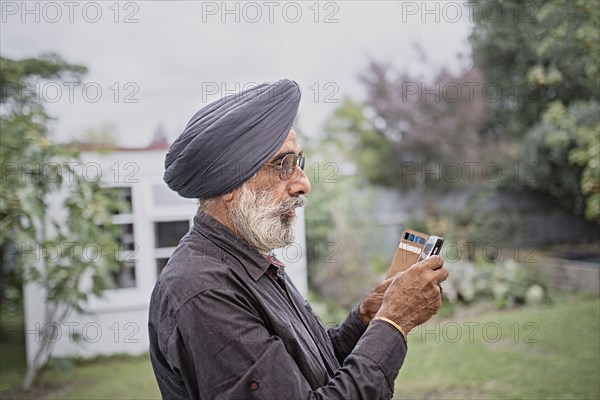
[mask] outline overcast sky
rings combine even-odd
[[[286,77],[298,81],[303,91],[298,123],[308,136],[318,134],[325,119],[346,95],[358,100],[363,99],[363,88],[357,78],[371,59],[391,64],[401,70],[413,71],[424,68],[415,49],[416,42],[423,48],[428,59],[427,72],[446,66],[455,70],[459,64],[458,54],[468,54],[469,10],[457,8],[464,2],[427,2],[430,11],[422,9],[424,2],[375,1],[301,2],[232,2],[158,1],[118,2],[112,1],[84,2],[2,1],[0,37],[1,56],[13,58],[29,57],[50,52],[57,53],[70,62],[83,64],[89,68],[82,85],[69,87],[52,82],[41,83],[38,89],[50,100],[47,110],[59,120],[53,124],[54,137],[63,140],[80,136],[82,131],[108,123],[114,125],[122,146],[143,146],[148,144],[157,126],[162,123],[171,140],[177,136],[194,113],[204,105],[219,98],[223,91],[232,91],[258,82],[273,81]]]

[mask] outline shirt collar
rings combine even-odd
[[[200,210],[194,218],[193,231],[205,237],[226,252],[238,260],[242,264],[254,281],[257,281],[261,276],[265,274],[271,262],[261,254],[252,248],[242,239],[238,237],[230,230],[218,221]]]

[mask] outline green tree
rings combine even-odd
[[[367,99],[361,104],[347,100],[337,109],[328,123],[328,129],[336,132],[332,139],[347,149],[361,174],[372,184],[397,189],[409,189],[419,185],[433,191],[461,189],[470,184],[469,179],[454,181],[428,176],[424,171],[441,170],[451,164],[464,168],[464,162],[481,162],[491,157],[499,157],[503,150],[501,146],[481,140],[479,132],[485,121],[488,105],[476,91],[469,92],[468,85],[483,80],[476,66],[453,74],[445,70],[440,71],[435,77],[427,79],[422,76],[397,73],[392,68],[373,61],[360,78],[367,89]]]
[[[490,134],[522,138],[531,126],[540,121],[541,116],[547,105],[557,99],[561,99],[566,106],[575,99],[598,99],[600,1],[596,0],[509,0],[500,2],[493,0],[474,1],[474,25],[470,38],[475,62],[482,68],[487,82],[498,89],[501,101],[494,102],[493,115],[488,127]],[[492,18],[485,9],[495,9],[497,16]]]
[[[35,83],[50,81],[58,82],[79,80],[86,68],[79,65],[69,64],[55,54],[36,58],[17,60],[0,57],[0,83],[1,87],[0,120],[0,156],[2,167],[2,189],[0,195],[0,241],[2,252],[2,274],[11,276],[13,285],[28,283],[38,285],[43,291],[45,298],[45,320],[40,324],[46,328],[33,362],[28,367],[23,384],[25,390],[30,389],[39,370],[50,359],[53,349],[52,339],[55,332],[48,332],[61,324],[70,312],[84,312],[84,306],[89,296],[82,283],[91,276],[91,294],[99,297],[112,269],[119,266],[117,260],[119,229],[111,223],[111,214],[123,208],[116,193],[102,188],[98,183],[89,181],[73,170],[74,161],[78,159],[77,149],[54,143],[50,139],[47,125],[51,118],[45,111],[43,100],[35,89]],[[66,218],[54,214],[50,208],[53,200],[62,197]],[[2,299],[5,300],[8,287],[3,286]],[[91,247],[97,252],[93,255],[87,254]]]
[[[545,145],[554,154],[559,154],[559,159],[568,163],[562,170],[577,170],[577,175],[570,183],[577,188],[582,197],[582,201],[577,204],[582,207],[584,197],[586,206],[583,212],[587,219],[600,221],[600,103],[593,101],[585,101],[573,103],[567,108],[559,101],[550,104],[543,116],[542,123],[535,127],[535,131],[544,135]]]
[[[492,104],[491,117],[485,130],[488,134],[506,137],[513,141],[517,161],[524,165],[532,163],[530,179],[518,182],[516,186],[538,193],[575,214],[584,213],[588,219],[597,219],[598,199],[597,195],[598,155],[592,151],[598,148],[599,134],[594,115],[600,96],[600,0],[511,0],[503,1],[485,0],[475,2],[475,9],[481,10],[492,4],[502,17],[493,19],[482,12],[475,12],[475,23],[470,40],[473,47],[473,57],[482,68],[487,82],[500,88],[501,100]]]

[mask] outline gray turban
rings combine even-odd
[[[170,147],[165,160],[165,173],[163,178],[169,187],[183,197],[190,198],[208,198],[231,191],[252,177],[282,146],[289,133],[297,112],[301,95],[299,87],[296,82],[285,79],[272,84],[262,84],[236,94],[229,95],[200,109],[192,118],[180,136]]]

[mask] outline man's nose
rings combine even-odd
[[[311,190],[311,185],[306,175],[302,169],[298,166],[296,166],[297,170],[295,173],[288,186],[288,192],[290,196],[307,195]]]

